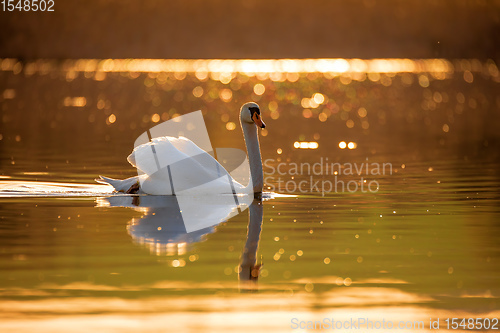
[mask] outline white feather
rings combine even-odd
[[[112,185],[116,191],[126,192],[135,184],[140,183],[141,193],[156,195],[188,195],[211,194],[217,193],[222,194],[261,192],[263,183],[262,165],[256,127],[251,118],[249,107],[259,107],[254,103],[247,103],[241,108],[240,117],[250,162],[251,181],[246,187],[234,180],[221,164],[209,153],[198,147],[195,143],[184,137],[175,137],[167,136],[155,138],[148,142],[136,147],[127,159],[131,165],[137,168],[139,176],[134,177],[123,180],[118,180],[100,176],[98,182]]]

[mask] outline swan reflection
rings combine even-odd
[[[262,264],[257,262],[257,255],[259,243],[263,220],[263,208],[262,201],[255,199],[249,207],[249,219],[246,242],[241,257],[239,269],[239,279],[242,284],[240,284],[240,289],[253,289],[256,287],[255,282],[257,282]]]
[[[202,241],[206,235],[215,232],[215,227],[219,224],[226,221],[244,211],[248,208],[249,219],[246,243],[241,255],[239,267],[239,280],[249,282],[251,287],[252,283],[257,281],[261,264],[257,264],[257,254],[263,218],[263,210],[262,201],[248,196],[239,196],[236,201],[233,195],[221,195],[205,197],[167,196],[122,196],[118,195],[102,198],[97,198],[97,207],[129,207],[144,214],[140,217],[131,219],[128,224],[127,229],[134,242],[150,248],[151,253],[158,255],[183,255],[187,250],[187,245]],[[247,285],[242,287],[247,289]]]
[[[238,197],[238,205],[236,205],[234,195],[202,196],[198,197],[184,196],[147,196],[114,196],[98,199],[98,206],[129,207],[144,214],[140,217],[132,219],[128,224],[128,232],[135,242],[146,245],[155,253],[159,255],[165,254],[170,255],[176,244],[189,244],[201,241],[204,235],[214,232],[214,227],[247,209],[250,204],[247,196]]]

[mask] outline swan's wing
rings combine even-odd
[[[160,137],[140,146],[136,147],[128,159],[131,164],[147,175],[148,179],[141,183],[141,187],[146,193],[160,195],[176,194],[227,193],[233,193],[234,189],[233,180],[218,161],[191,141],[183,137],[176,138],[172,137]]]
[[[202,155],[210,155],[199,147],[189,139],[182,137],[177,138],[173,137],[165,136],[156,138],[149,142],[138,146],[134,149],[127,159],[129,163],[147,175],[151,175],[160,169],[191,157]],[[214,162],[218,162],[214,158]]]

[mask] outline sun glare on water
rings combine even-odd
[[[358,59],[325,58],[321,59],[211,59],[170,59],[166,60],[158,59],[90,59],[66,60],[61,64],[57,62],[48,60],[38,60],[24,64],[15,58],[0,59],[0,70],[19,72],[23,70],[28,73],[47,72],[61,66],[63,70],[69,73],[80,72],[163,72],[184,73],[193,72],[201,79],[205,79],[212,73],[211,78],[220,81],[231,81],[231,73],[244,73],[252,77],[259,73],[268,75],[272,81],[280,81],[284,79],[295,81],[299,78],[292,75],[279,75],[285,73],[293,74],[298,73],[327,73],[334,76],[345,74],[366,73],[420,73],[424,72],[431,73],[451,74],[456,71],[465,72],[467,77],[472,76],[468,73],[484,71],[483,64],[477,60],[459,60],[452,62],[445,59],[372,59],[368,60]],[[491,75],[498,76],[498,70],[491,60],[486,65]],[[318,104],[322,104],[321,95],[315,95],[313,100]],[[255,86],[256,94],[262,93],[262,87]]]

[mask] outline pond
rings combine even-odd
[[[313,329],[361,329],[365,331],[395,327],[452,330],[452,318],[460,331],[472,322],[499,329],[500,264],[500,118],[499,73],[495,62],[474,60],[331,59],[313,60],[69,60],[65,61],[1,59],[0,64],[0,287],[1,331],[9,332],[168,331],[253,332],[258,329],[285,332]],[[250,100],[259,104],[267,128],[259,130],[266,192],[263,201],[248,201],[237,209],[226,209],[214,198],[205,198],[185,207],[201,224],[193,233],[179,225],[179,203],[176,199],[111,193],[113,188],[93,182],[100,175],[123,179],[138,173],[126,160],[140,134],[158,124],[200,109],[213,147],[245,148],[239,121],[239,107]]]

